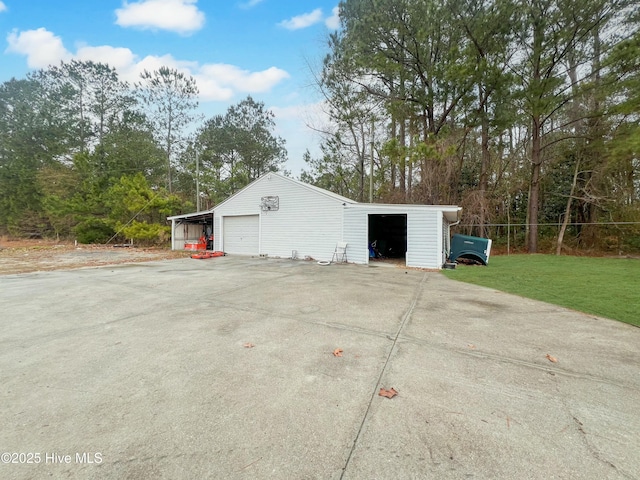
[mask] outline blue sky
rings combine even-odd
[[[297,176],[304,165],[301,158],[306,148],[317,155],[319,138],[306,124],[323,125],[320,98],[313,86],[313,70],[317,71],[326,52],[326,38],[337,26],[337,0],[312,0],[303,2],[288,0],[0,0],[0,31],[2,37],[0,81],[4,82],[13,77],[22,78],[27,72],[66,60],[77,59],[108,63],[117,69],[122,79],[135,83],[142,69],[154,70],[163,65],[178,69],[196,78],[200,91],[200,109],[206,117],[219,113],[250,95],[263,103],[276,114],[277,134],[286,140],[290,159],[286,167]]]

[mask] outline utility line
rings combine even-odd
[[[155,193],[151,199],[124,225],[104,244],[107,245],[118,235],[141,213],[145,210],[158,195],[158,193]]]

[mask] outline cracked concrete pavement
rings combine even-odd
[[[310,262],[225,256],[208,260],[188,259],[0,276],[0,455],[0,478],[271,478],[368,479],[372,478],[497,479],[640,479],[640,328],[480,287],[454,282],[435,272],[348,265],[321,266]],[[393,387],[400,393],[391,400],[378,395],[379,389]],[[331,354],[337,347],[343,350],[341,358]]]

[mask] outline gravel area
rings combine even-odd
[[[40,271],[63,270],[87,267],[92,267],[126,263],[132,263],[188,257],[192,252],[180,251],[172,251],[166,248],[152,248],[94,245],[78,245],[58,243],[41,240],[6,240],[0,239],[0,275],[16,274]]]

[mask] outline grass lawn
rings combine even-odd
[[[549,255],[492,256],[487,267],[458,265],[455,270],[442,270],[448,278],[475,284],[566,307],[580,311],[640,326],[640,259],[574,257]]]

